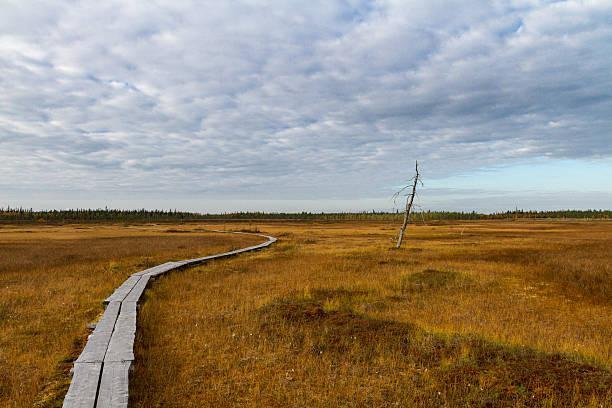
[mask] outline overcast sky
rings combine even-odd
[[[393,209],[392,193],[412,175],[415,158],[420,162],[425,184],[419,199],[423,208],[491,211],[512,208],[612,208],[612,1],[339,0],[277,1],[56,1],[0,0],[0,206],[15,205],[38,208],[109,207],[177,208],[201,211],[246,210],[336,210]]]

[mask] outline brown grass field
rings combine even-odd
[[[135,368],[130,379],[131,407],[165,407],[246,406],[253,407],[502,406],[612,406],[612,222],[560,222],[498,221],[453,223],[410,226],[403,249],[392,250],[397,225],[381,223],[286,223],[228,224],[226,228],[241,229],[254,227],[281,240],[269,249],[170,274],[158,279],[148,290],[139,313]],[[224,227],[210,223],[165,226],[1,227],[0,232],[0,406],[57,406],[67,386],[70,361],[78,355],[87,333],[86,325],[102,311],[101,301],[131,272],[158,263],[253,243],[248,237],[204,233],[203,228]]]
[[[225,251],[258,242],[254,237],[194,231],[188,234],[172,232],[172,227],[164,226],[77,226],[55,227],[25,226],[20,227],[0,226],[0,407],[43,407],[60,406],[68,386],[71,363],[81,351],[88,333],[87,324],[95,320],[103,310],[102,301],[131,273],[173,259],[180,259]]]

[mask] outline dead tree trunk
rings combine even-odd
[[[407,195],[404,216],[402,225],[399,232],[396,248],[400,248],[402,243],[405,231],[410,220],[410,216],[413,206],[417,185],[419,181],[420,176],[418,168],[418,160],[415,163],[415,169],[416,173],[413,178],[412,191]],[[410,186],[406,186],[395,194],[399,195],[403,190],[408,188]]]

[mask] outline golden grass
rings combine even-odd
[[[88,333],[87,324],[95,320],[103,310],[102,301],[131,273],[173,259],[180,259],[225,251],[252,244],[262,240],[254,237],[203,232],[198,226],[106,226],[77,226],[55,227],[28,226],[16,227],[6,226],[0,227],[0,407],[60,406],[69,382],[68,372],[72,360],[78,356]]]
[[[388,224],[305,224],[260,223],[257,228],[280,238],[280,242],[268,250],[164,276],[148,291],[139,315],[136,367],[131,380],[131,404],[136,407],[267,406],[273,407],[404,406],[612,406],[612,320],[612,224],[608,222],[519,222],[476,222],[410,227],[403,249],[391,249],[396,226]]]

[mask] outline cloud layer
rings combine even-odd
[[[611,158],[612,146],[612,3],[608,1],[512,1],[314,0],[306,2],[276,1],[41,1],[4,1],[0,15],[0,188],[26,191],[99,192],[110,194],[171,194],[212,197],[305,198],[345,199],[385,196],[410,173],[414,159],[419,159],[430,178],[440,178],[467,171],[539,158],[574,159]]]

